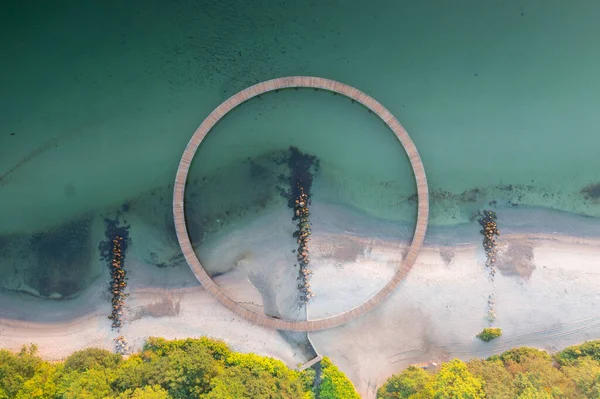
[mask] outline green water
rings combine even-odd
[[[131,204],[130,223],[138,235],[138,254],[151,251],[160,255],[164,238],[151,240],[151,229],[172,233],[169,223],[172,182],[183,148],[203,118],[228,96],[256,82],[286,75],[315,75],[338,80],[364,90],[392,111],[413,138],[424,162],[431,188],[431,225],[453,225],[467,222],[475,210],[497,200],[497,206],[529,205],[600,217],[599,192],[585,187],[599,183],[600,91],[599,3],[588,1],[522,1],[490,2],[328,1],[278,2],[260,1],[134,1],[124,4],[116,1],[6,2],[0,15],[2,59],[0,66],[0,204],[0,267],[8,274],[19,272],[20,262],[41,266],[45,255],[23,261],[31,234],[64,230],[64,224],[77,220],[78,231],[102,231],[100,217],[112,214],[125,203]],[[219,124],[200,153],[190,176],[207,184],[198,186],[197,200],[208,207],[198,211],[205,224],[230,216],[230,222],[260,211],[242,204],[259,200],[265,206],[280,206],[274,188],[277,171],[270,159],[291,144],[322,159],[322,169],[314,184],[314,199],[348,205],[375,217],[409,223],[414,222],[414,186],[406,159],[393,136],[376,117],[350,101],[326,93],[303,90],[268,94],[241,107]],[[77,243],[83,255],[68,262],[76,264],[93,257],[98,233],[91,233],[90,242]],[[252,181],[246,174],[248,157],[270,171],[262,181]],[[93,277],[100,265],[91,265],[81,273]],[[57,269],[64,259],[52,255]]]

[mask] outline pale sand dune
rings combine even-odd
[[[432,242],[423,248],[413,269],[399,289],[379,307],[361,319],[331,330],[311,333],[311,338],[318,352],[331,358],[352,380],[364,398],[373,398],[377,387],[391,375],[412,363],[490,355],[516,346],[527,345],[554,350],[590,339],[600,338],[600,291],[600,239],[538,233],[519,233],[504,234],[499,240],[500,252],[495,283],[491,282],[484,264],[484,253],[479,242],[440,246]],[[279,333],[251,325],[226,309],[203,290],[186,267],[160,269],[132,259],[128,261],[131,294],[125,325],[121,332],[137,350],[148,336],[179,338],[207,335],[223,339],[236,350],[277,357],[293,367],[308,360],[309,354],[286,341]],[[388,238],[393,229],[339,209],[316,206],[311,247],[314,275],[311,283],[317,298],[309,306],[310,318],[315,319],[346,310],[362,302],[385,284],[406,252],[407,242]],[[295,279],[289,218],[284,210],[265,215],[211,242],[210,249],[200,250],[204,262],[213,270],[234,270],[214,278],[224,291],[256,312],[269,306],[269,313],[301,318],[303,314],[295,309]],[[79,349],[94,345],[110,349],[117,334],[109,329],[109,297],[105,291],[108,275],[103,275],[77,299],[66,301],[45,301],[23,295],[0,293],[0,347],[14,349],[31,342],[39,343],[41,355],[49,359],[60,359]],[[493,291],[495,296],[498,319],[495,325],[503,329],[504,335],[495,342],[484,344],[474,337],[487,324],[485,319],[487,298]],[[398,236],[405,236],[399,227]],[[463,236],[455,240],[465,242]]]

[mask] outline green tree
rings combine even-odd
[[[541,359],[550,362],[552,358],[547,352],[535,348],[525,347],[521,347],[506,351],[500,355],[491,356],[488,360],[498,360],[502,361],[505,365],[508,363],[520,363],[530,359]]]
[[[33,377],[35,373],[43,363],[42,359],[37,356],[37,345],[32,345],[28,347],[25,346],[16,354],[6,350],[0,350],[0,394],[12,399],[22,387],[26,381]]]
[[[15,397],[17,399],[53,399],[57,396],[58,390],[57,381],[61,372],[56,372],[62,368],[62,365],[56,366],[46,363],[42,363],[32,378],[26,381]]]
[[[517,389],[517,399],[553,399],[553,395],[544,388],[539,380],[535,375],[527,373],[520,373],[516,375],[514,384]]]
[[[99,349],[90,349],[74,353],[66,361],[53,364],[41,360],[36,353],[36,347],[24,348],[18,353],[0,350],[0,399],[185,399],[189,398],[218,399],[314,399],[312,388],[315,377],[314,369],[300,373],[290,369],[281,361],[252,354],[233,353],[223,342],[206,338],[168,341],[158,338],[151,338],[142,353],[134,354],[124,361],[121,356]],[[324,383],[321,387],[321,399],[341,398],[348,399],[358,398],[351,384],[338,369],[325,359],[323,369]]]
[[[400,373],[389,378],[383,386],[378,390],[377,397],[379,399],[415,399],[417,394],[422,392],[428,384],[430,384],[432,380],[432,376],[421,368],[413,367],[411,366]]]
[[[157,384],[157,378],[154,378],[160,371],[156,369],[149,359],[148,355],[152,355],[148,352],[145,362],[141,354],[133,354],[126,360],[120,363],[118,368],[115,371],[115,379],[112,386],[117,392],[123,392],[128,390],[133,391],[136,387],[140,387],[146,385],[150,385]]]
[[[225,362],[227,369],[211,381],[211,390],[201,398],[210,399],[241,398],[258,399],[293,399],[306,397],[303,387],[304,383],[299,372],[291,370],[278,360],[253,354],[230,353]]]
[[[66,371],[78,371],[82,372],[92,368],[116,368],[122,360],[122,355],[112,353],[104,349],[94,348],[88,348],[83,350],[75,352],[65,360],[64,365]]]
[[[522,357],[519,363],[508,360],[505,365],[506,369],[514,376],[520,375],[532,383],[535,388],[551,393],[556,397],[562,398],[563,397],[573,398],[577,397],[577,390],[574,382],[558,369],[554,367],[549,356],[536,356]]]
[[[517,399],[553,399],[553,396],[547,392],[538,388],[536,388],[529,386],[521,393],[517,396]]]
[[[111,386],[114,377],[109,369],[92,368],[83,372],[73,371],[67,374],[66,373],[67,387],[62,399],[104,399],[113,396],[114,393]]]
[[[433,399],[482,399],[486,397],[482,387],[484,382],[479,378],[470,373],[466,365],[458,359],[455,359],[450,362],[443,364],[431,386],[433,394]]]
[[[468,370],[475,376],[483,380],[483,388],[487,399],[513,399],[516,397],[517,393],[513,383],[513,377],[505,368],[503,363],[499,360],[491,360],[473,359],[468,362],[467,365]]]
[[[317,396],[320,399],[361,399],[350,380],[325,356],[321,361],[322,375],[321,373],[322,380],[319,386]]]
[[[578,359],[582,357],[588,357],[600,363],[600,341],[589,341],[581,345],[573,346],[567,348],[555,355],[555,358],[560,365],[568,365],[574,363]]]
[[[302,371],[300,376],[305,394],[305,399],[314,399],[315,397],[313,390],[314,384],[315,384],[316,372],[314,367],[310,367]]]
[[[298,389],[293,392],[289,389],[279,389],[276,379],[266,371],[255,371],[239,366],[234,366],[226,370],[220,375],[213,379],[211,385],[212,388],[210,392],[200,397],[203,399],[227,399],[231,398],[248,399],[278,399],[280,398],[293,399],[302,397],[302,389]]]
[[[176,350],[182,350],[184,351],[197,349],[199,347],[208,352],[216,360],[224,360],[232,353],[224,341],[205,337],[194,339],[190,338],[181,340],[171,340],[169,341],[163,338],[155,337],[149,337],[144,346],[144,351],[150,351],[160,356],[164,356]]]
[[[600,399],[600,363],[587,356],[578,358],[574,363],[561,369],[567,377],[568,376],[574,382],[581,397],[593,399]]]
[[[223,357],[224,353],[230,352],[226,345],[206,339],[195,340],[191,339],[168,341],[158,338],[149,339],[141,356],[143,364],[137,363],[136,369],[141,374],[138,382],[144,385],[159,385],[166,389],[174,399],[185,399],[199,396],[210,391],[210,384],[212,379],[221,373],[223,368],[222,361],[216,360]],[[123,373],[120,373],[115,385],[122,389],[127,387],[127,378],[123,378]],[[129,382],[133,382],[130,377]]]
[[[171,399],[171,397],[166,390],[158,385],[154,386],[146,386],[142,388],[136,388],[133,392],[129,389],[119,395],[116,399]]]

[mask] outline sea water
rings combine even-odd
[[[450,226],[467,223],[481,207],[542,207],[596,217],[600,215],[598,105],[600,101],[600,49],[595,42],[600,33],[596,18],[600,5],[592,2],[533,1],[484,3],[471,0],[453,2],[343,1],[289,3],[261,0],[253,2],[233,1],[134,1],[124,5],[118,1],[45,3],[8,1],[1,14],[0,108],[2,113],[0,139],[0,248],[3,270],[25,260],[20,255],[35,234],[60,231],[66,222],[101,218],[129,203],[135,216],[128,218],[140,238],[151,229],[169,230],[172,183],[180,156],[193,131],[215,107],[234,93],[262,80],[291,75],[315,75],[341,81],[372,95],[395,115],[411,135],[423,159],[431,194],[431,226]],[[200,215],[210,235],[260,211],[250,207],[244,212],[232,212],[246,203],[261,200],[264,206],[283,206],[276,196],[276,175],[280,172],[270,160],[291,146],[318,157],[322,165],[313,189],[314,200],[340,204],[383,220],[412,224],[415,219],[415,186],[408,161],[395,137],[377,117],[350,100],[317,90],[287,90],[261,96],[239,107],[218,124],[198,153],[189,177],[200,189],[187,201],[212,210]],[[269,170],[270,177],[255,181],[247,173],[254,163]],[[101,229],[96,222],[78,222],[71,236]],[[152,240],[138,240],[138,250],[143,253]],[[160,241],[152,246],[153,253],[161,253]],[[27,261],[42,266],[43,256]],[[97,235],[86,246],[93,252]]]

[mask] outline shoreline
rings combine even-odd
[[[90,311],[99,311],[103,308],[109,308],[110,296],[100,285],[105,283],[110,277],[108,271],[103,271],[90,286],[72,298],[58,299],[46,299],[25,293],[6,290],[0,290],[0,296],[2,300],[2,307],[0,307],[0,318],[4,324],[25,322],[36,324],[52,323],[56,321],[67,323],[71,320],[85,318],[84,314]],[[511,242],[527,241],[540,244],[539,247],[546,247],[556,251],[561,250],[565,252],[574,245],[600,248],[600,239],[550,234],[535,234],[513,233],[511,234],[502,234],[500,239],[503,246]],[[73,310],[66,309],[69,313],[73,313],[80,308],[82,313],[70,319],[61,316],[44,321],[31,321],[30,317],[17,316],[20,312],[11,311],[11,307],[16,307],[18,302],[33,306],[46,303],[57,309],[66,305]],[[472,255],[477,258],[484,258],[483,248],[477,243],[470,242],[453,245],[435,244],[424,244],[419,254],[419,258],[416,263],[422,265],[431,261],[430,257],[438,255],[443,258],[445,249],[460,253]],[[157,283],[161,278],[151,278],[146,281],[147,285],[143,289],[138,287],[137,291],[185,290],[201,286],[190,271],[184,269],[183,274],[189,274],[190,279],[183,281],[179,279],[178,283],[169,288]],[[228,278],[234,277],[240,273],[233,270],[229,270],[214,278],[216,282],[220,280],[226,284]],[[107,304],[99,305],[93,305],[79,300],[82,298],[90,298],[96,300],[103,300]],[[45,316],[52,317],[50,313],[41,313],[37,318]],[[346,237],[346,239],[360,241],[360,237]],[[402,244],[408,246],[408,241],[400,241],[393,244]],[[136,265],[135,269],[139,268],[139,262],[133,261]],[[136,277],[140,270],[134,270]],[[160,272],[154,271],[158,276]],[[222,289],[227,290],[226,285]],[[331,235],[335,237],[339,235]]]
[[[536,218],[542,218],[551,226],[547,213],[538,213],[528,221],[517,211],[498,211],[498,224],[503,233],[498,238],[498,271],[493,284],[485,265],[485,254],[477,222],[452,229],[432,227],[413,268],[396,291],[379,306],[360,319],[330,330],[310,333],[310,337],[319,353],[330,358],[348,375],[364,398],[374,398],[375,388],[391,375],[411,364],[454,357],[488,356],[515,346],[532,346],[553,351],[588,340],[600,338],[600,315],[594,311],[600,304],[600,235],[587,218],[571,218],[565,230],[592,232],[587,237],[558,234],[559,229],[548,228],[545,232],[526,232]],[[23,294],[0,291],[0,347],[17,350],[24,344],[37,343],[42,357],[51,360],[63,359],[74,351],[93,346],[114,350],[114,338],[123,334],[134,351],[139,349],[148,336],[179,338],[206,335],[224,340],[235,350],[277,357],[292,367],[310,360],[311,355],[296,342],[277,332],[252,325],[223,307],[201,287],[185,263],[160,269],[139,258],[139,250],[128,254],[129,297],[124,325],[120,332],[110,330],[110,294],[105,287],[110,277],[107,269],[76,298],[68,300],[46,300]],[[315,319],[343,311],[359,304],[383,286],[396,269],[409,242],[400,237],[409,231],[409,227],[380,221],[337,205],[314,203],[311,209],[312,226],[311,256],[314,274],[310,284],[316,297],[308,305],[308,313]],[[306,317],[306,313],[294,311],[297,270],[292,265],[296,255],[290,251],[296,246],[288,208],[280,207],[215,238],[199,249],[204,264],[214,273],[217,284],[236,301],[248,303],[248,309],[286,317]],[[486,324],[484,320],[487,297],[492,291],[496,292],[497,327],[503,328],[503,336],[489,345],[480,342],[474,337]],[[565,224],[563,216],[557,216],[558,223]],[[26,316],[20,309],[28,309]]]

